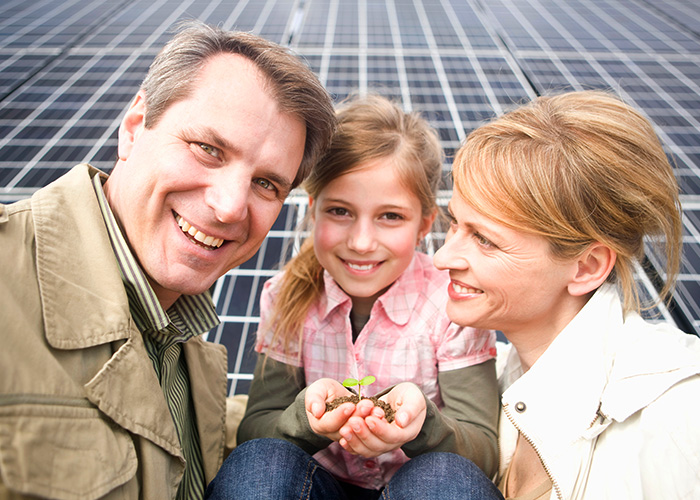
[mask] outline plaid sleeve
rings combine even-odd
[[[496,357],[496,333],[491,330],[485,330],[468,327],[462,327],[451,322],[446,317],[436,323],[438,327],[436,353],[439,371],[448,371],[478,364]]]
[[[282,346],[278,341],[275,345],[272,345],[273,330],[270,317],[276,298],[276,285],[280,280],[281,274],[278,274],[263,285],[260,301],[260,320],[257,332],[257,338],[255,348],[256,352],[260,353],[264,353],[271,358],[277,361],[298,367],[304,366],[296,349],[292,352],[284,353]]]

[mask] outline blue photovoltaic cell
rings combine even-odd
[[[684,211],[684,262],[673,311],[654,311],[690,331],[700,334],[700,6],[687,1],[563,0],[322,0],[241,0],[119,0],[107,3],[100,0],[77,0],[70,2],[7,0],[0,5],[0,201],[7,202],[26,197],[80,162],[89,162],[109,172],[116,156],[116,132],[121,116],[155,56],[179,20],[195,18],[227,28],[252,31],[291,48],[305,59],[338,101],[354,93],[378,92],[400,101],[405,109],[422,111],[438,131],[447,155],[440,201],[443,206],[450,195],[449,172],[451,157],[467,133],[485,120],[539,94],[570,89],[611,88],[651,118],[674,164],[681,188]],[[208,333],[208,338],[229,348],[230,393],[247,393],[255,360],[252,353],[259,316],[259,296],[263,283],[280,268],[280,264],[299,244],[298,226],[306,210],[307,199],[301,191],[291,194],[268,239],[253,258],[219,280],[212,291],[223,324]],[[639,283],[642,295],[656,296],[651,279],[640,274]],[[436,232],[429,237],[432,250],[441,244],[444,234]],[[660,267],[660,258],[649,251],[649,262]]]

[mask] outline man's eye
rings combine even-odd
[[[269,180],[261,178],[257,178],[259,179],[255,179],[255,182],[262,187],[267,190],[273,190],[276,188],[275,187]]]
[[[218,158],[222,155],[219,149],[208,144],[204,143],[198,143],[199,147],[208,154],[214,157]]]

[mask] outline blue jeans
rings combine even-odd
[[[205,494],[205,500],[276,500],[297,499],[320,500],[376,500],[407,500],[411,499],[430,500],[460,499],[471,500],[504,500],[498,490],[483,472],[470,461],[458,455],[450,453],[427,453],[411,459],[399,469],[382,491],[364,490],[338,481],[314,459],[300,448],[284,440],[270,439],[258,439],[242,443],[231,453],[214,479],[209,485]]]

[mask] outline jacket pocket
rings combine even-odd
[[[2,480],[9,489],[22,493],[57,499],[93,499],[103,496],[134,477],[138,465],[134,445],[128,433],[103,417],[99,411],[82,399],[69,400],[43,397],[23,397],[16,401],[9,400],[7,395],[0,402],[0,470]]]

